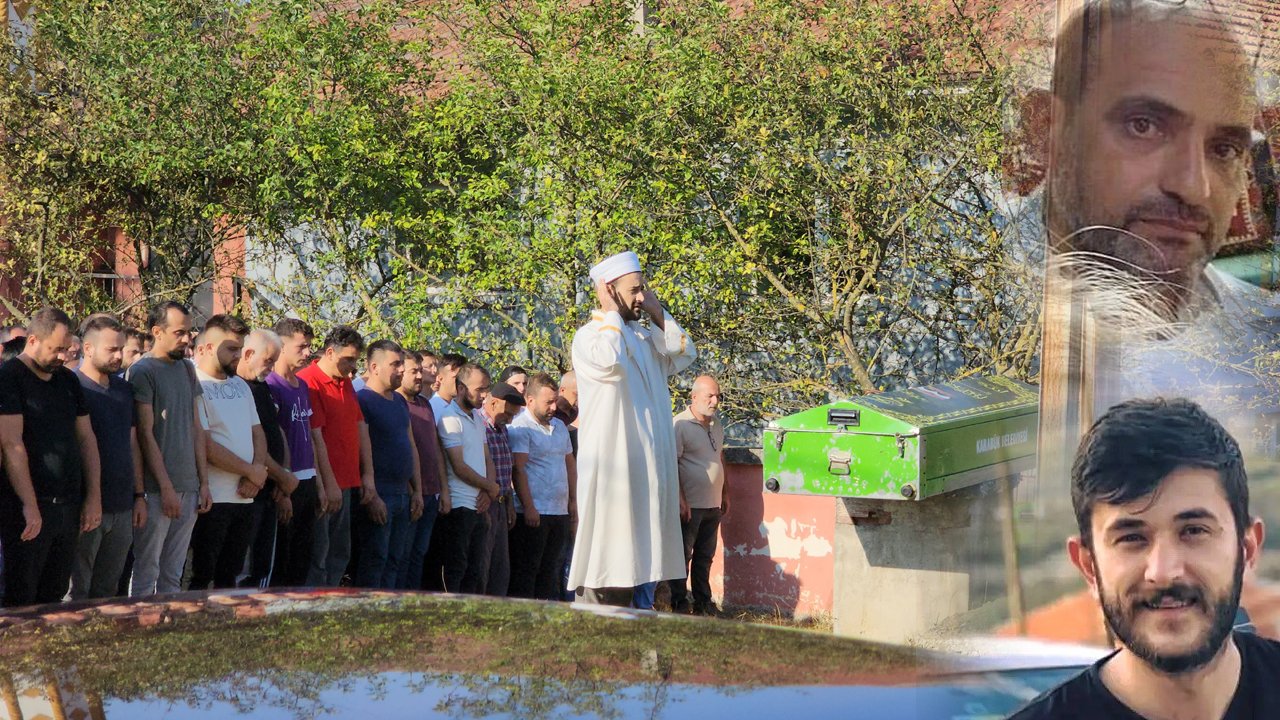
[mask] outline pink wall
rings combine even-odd
[[[248,309],[248,293],[242,290],[237,292],[235,278],[244,276],[246,244],[243,229],[230,234],[227,241],[217,247],[214,252],[213,305],[212,309],[213,314],[236,312],[243,312]],[[242,303],[244,308],[236,307]]]
[[[833,605],[834,547],[836,498],[782,495],[763,490],[762,466],[730,463],[727,467],[727,484],[731,509],[721,528],[721,546],[711,570],[712,591],[728,606],[776,609],[785,615],[806,616],[831,613]]]

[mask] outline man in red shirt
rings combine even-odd
[[[307,384],[310,392],[312,410],[311,425],[320,432],[323,443],[314,449],[318,456],[324,452],[341,495],[340,505],[331,501],[328,515],[318,520],[315,528],[311,568],[306,583],[312,586],[338,586],[351,558],[351,507],[360,489],[359,502],[369,505],[370,516],[378,517],[380,507],[385,522],[385,510],[374,489],[372,457],[368,430],[351,381],[365,347],[364,339],[350,326],[337,326],[325,337],[322,354],[317,362],[297,372],[297,377]]]

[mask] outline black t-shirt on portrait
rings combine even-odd
[[[1112,654],[1096,663],[1074,678],[1038,698],[1025,708],[1011,716],[1009,720],[1147,720],[1123,704],[1105,687],[1100,676],[1101,666],[1111,659]],[[1249,633],[1232,633],[1241,655],[1241,673],[1237,689],[1222,720],[1251,720],[1265,718],[1280,718],[1280,657],[1280,643]]]
[[[23,415],[23,442],[28,458],[29,470],[36,498],[57,498],[74,504],[83,499],[83,481],[81,457],[75,429],[77,417],[88,415],[88,409],[80,383],[73,372],[63,367],[57,368],[49,380],[42,380],[18,356],[0,365],[0,415]],[[16,504],[17,498],[2,463],[0,463],[0,497]]]

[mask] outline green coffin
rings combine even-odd
[[[769,422],[763,436],[763,463],[766,488],[771,492],[878,499],[919,500],[1034,468],[1037,443],[1038,391],[1033,386],[1003,377],[974,377],[956,381],[866,396],[822,406]]]

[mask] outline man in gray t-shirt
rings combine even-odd
[[[204,431],[199,421],[197,400],[202,391],[191,365],[183,358],[191,339],[190,314],[183,305],[170,301],[157,305],[149,314],[148,325],[155,342],[152,352],[129,367],[127,378],[133,389],[139,446],[142,451],[148,512],[145,527],[135,530],[133,578],[129,594],[135,596],[181,591],[181,578],[197,513],[207,511],[211,503],[206,472]]]

